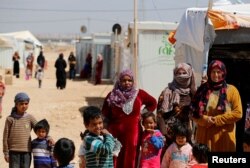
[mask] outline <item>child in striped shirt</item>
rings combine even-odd
[[[92,167],[99,168],[112,168],[114,167],[113,160],[113,152],[112,154],[115,144],[115,140],[113,136],[105,129],[103,127],[103,118],[101,112],[99,108],[94,106],[89,106],[83,111],[84,124],[87,130],[83,138],[83,143],[85,143],[81,146],[84,147],[85,153],[86,168]]]
[[[53,145],[50,145],[50,143],[48,139],[49,138],[48,135],[50,127],[48,121],[45,119],[43,119],[36,124],[34,128],[34,131],[37,136],[37,138],[33,140],[31,144],[33,157],[34,161],[34,168],[39,168],[43,167],[50,168],[56,168],[56,162],[54,158],[52,153],[53,151]]]

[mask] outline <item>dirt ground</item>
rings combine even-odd
[[[110,84],[92,85],[94,83],[79,79],[71,80],[67,79],[66,89],[62,90],[57,90],[56,85],[55,72],[54,63],[60,52],[64,53],[64,58],[67,59],[70,51],[74,51],[74,46],[54,46],[52,47],[45,47],[44,52],[45,57],[48,62],[48,67],[45,71],[45,75],[42,84],[42,88],[38,88],[38,81],[34,78],[25,81],[24,74],[24,69],[21,70],[21,75],[19,79],[12,77],[12,85],[6,85],[6,93],[3,99],[3,116],[0,120],[0,139],[2,140],[5,119],[10,113],[11,109],[14,105],[14,96],[19,92],[26,92],[31,98],[30,104],[27,112],[33,115],[38,120],[46,118],[50,124],[50,135],[55,141],[62,137],[66,137],[74,141],[76,148],[75,158],[72,162],[78,168],[78,157],[77,155],[81,140],[79,135],[81,131],[84,131],[83,120],[80,111],[83,108],[89,105],[95,105],[101,107],[104,98],[114,85]],[[0,154],[0,168],[7,168],[8,166],[4,159],[3,154]],[[36,138],[32,130],[32,138]],[[1,141],[0,149],[2,152],[2,143]],[[0,69],[2,75],[5,71]]]

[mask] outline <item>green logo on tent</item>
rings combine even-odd
[[[163,42],[164,46],[160,46],[158,50],[158,54],[161,55],[163,55],[169,57],[174,57],[175,49],[173,45],[168,41],[168,34],[167,32],[164,36],[163,34],[162,40],[162,44]]]

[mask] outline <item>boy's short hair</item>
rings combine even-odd
[[[250,128],[249,128],[245,130],[244,133],[243,139],[243,143],[247,143],[245,144],[250,145]]]
[[[207,163],[208,161],[208,153],[210,150],[206,144],[200,144],[196,143],[198,144],[194,144],[192,150],[193,155],[198,163]]]
[[[39,123],[38,121],[34,127],[34,130],[35,134],[39,129],[45,129],[47,134],[49,133],[50,127],[50,126],[47,120],[46,119],[42,119],[44,120],[40,120]]]
[[[90,121],[90,120],[98,118],[102,118],[102,114],[100,108],[99,108],[95,106],[88,106],[88,107],[84,109],[83,114],[84,123],[85,125],[89,125]]]
[[[29,102],[30,100],[29,96],[25,93],[23,92],[19,92],[21,93],[17,93],[14,99],[14,101],[15,103],[27,101]]]
[[[55,143],[54,150],[54,156],[57,161],[58,161],[59,165],[60,166],[64,166],[68,165],[73,158],[74,158],[75,150],[75,146],[73,141],[67,138],[61,138]]]
[[[146,112],[141,115],[142,117],[142,124],[146,118],[151,117],[153,118],[154,122],[156,122],[156,117],[154,113],[152,112]]]

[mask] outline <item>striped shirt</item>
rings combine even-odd
[[[54,158],[52,156],[52,146],[49,146],[48,141],[46,138],[42,139],[36,138],[31,142],[32,148],[32,152],[34,160],[34,168],[55,168],[56,166],[56,162]]]
[[[24,152],[31,152],[31,137],[30,133],[37,121],[36,120],[32,115],[25,112],[23,116],[17,116],[16,114],[12,113],[11,115],[6,118],[4,131],[3,136],[3,152],[5,156],[8,156],[9,152],[9,151]]]
[[[85,145],[86,153],[85,158],[86,156],[86,167],[89,168],[113,168],[113,156],[112,152],[115,144],[115,141],[113,137],[109,134],[102,136],[98,136],[94,134],[90,133],[88,133],[84,138]]]

